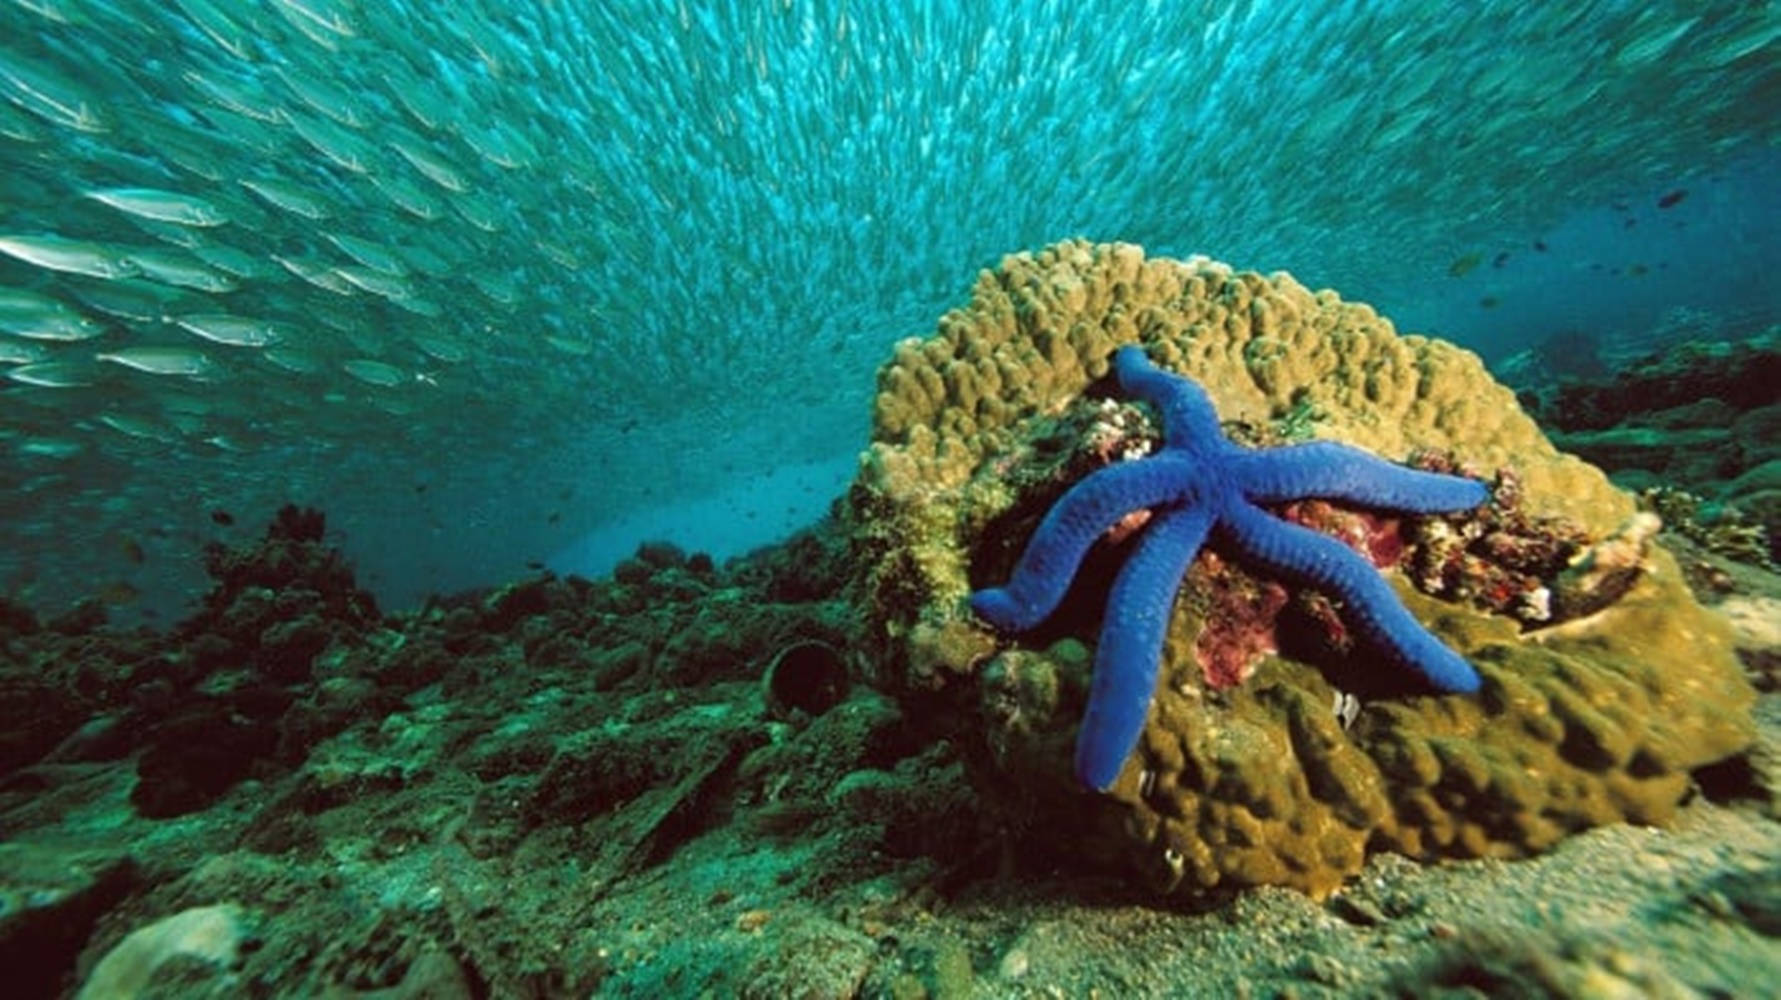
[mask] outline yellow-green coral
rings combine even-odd
[[[964,609],[970,569],[991,526],[1034,499],[1019,470],[1031,466],[1030,446],[1104,374],[1116,346],[1140,341],[1158,364],[1204,384],[1223,419],[1261,427],[1284,424],[1400,459],[1422,448],[1450,454],[1480,473],[1513,469],[1529,516],[1564,518],[1593,540],[1611,537],[1635,508],[1596,468],[1556,451],[1473,354],[1437,340],[1401,335],[1368,307],[1301,287],[1287,275],[1241,274],[1211,260],[1146,259],[1139,247],[1076,242],[1010,257],[978,279],[970,304],[943,317],[934,338],[904,340],[880,374],[872,445],[849,497],[858,569],[854,589],[884,678],[912,690],[949,690],[993,731],[971,735],[1008,800],[1063,813],[1034,821],[1035,836],[1074,837],[1091,858],[1140,870],[1165,887],[1202,888],[1272,882],[1323,893],[1357,870],[1369,849],[1392,848],[1417,857],[1511,855],[1542,849],[1569,831],[1614,820],[1661,821],[1687,790],[1690,770],[1739,752],[1751,742],[1750,698],[1722,627],[1690,600],[1668,555],[1650,549],[1650,571],[1606,610],[1543,632],[1398,587],[1416,614],[1479,667],[1487,683],[1480,696],[1374,700],[1346,730],[1335,712],[1336,691],[1315,667],[1275,656],[1238,689],[1210,690],[1193,664],[1194,601],[1179,601],[1141,758],[1106,798],[1074,801],[1065,749],[1082,701],[1083,670],[1036,648],[1007,650]]]

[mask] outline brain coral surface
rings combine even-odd
[[[1474,354],[1437,340],[1400,334],[1368,306],[1205,259],[1147,259],[1139,246],[1075,241],[1008,257],[978,278],[970,303],[943,316],[933,337],[903,341],[880,372],[872,443],[849,497],[857,601],[882,678],[966,749],[980,788],[1036,849],[1096,866],[1121,868],[1171,892],[1278,883],[1324,894],[1358,871],[1369,851],[1390,850],[1421,858],[1526,855],[1593,824],[1664,821],[1691,787],[1691,771],[1741,753],[1752,743],[1751,700],[1723,625],[1692,601],[1671,558],[1636,527],[1633,503],[1592,466],[1557,452]],[[1232,438],[1261,446],[1303,436],[1343,441],[1396,461],[1431,455],[1495,484],[1496,506],[1512,506],[1514,524],[1402,523],[1342,511],[1292,516],[1325,530],[1352,530],[1420,620],[1479,669],[1485,684],[1476,696],[1393,693],[1389,668],[1358,652],[1288,638],[1287,631],[1341,633],[1338,610],[1202,552],[1178,595],[1154,703],[1139,747],[1106,796],[1076,788],[1069,763],[1117,539],[1099,542],[1060,612],[1032,633],[1000,637],[967,609],[970,590],[1003,582],[1040,515],[1075,478],[1155,442],[1143,408],[1122,402],[1106,377],[1113,351],[1138,342],[1158,365],[1204,384]],[[1520,593],[1489,601],[1505,579]]]

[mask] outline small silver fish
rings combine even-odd
[[[46,361],[50,356],[50,352],[40,344],[8,338],[0,338],[0,364],[26,365]]]
[[[346,360],[342,366],[347,373],[357,379],[370,385],[381,387],[391,387],[402,384],[408,378],[400,369],[379,361],[363,358]]]
[[[313,221],[325,220],[333,214],[325,200],[302,188],[273,178],[243,178],[239,183],[272,206]]]
[[[89,340],[106,333],[105,324],[65,308],[26,314],[8,314],[0,310],[0,330],[27,339],[68,342]]]
[[[393,301],[398,301],[410,298],[414,295],[413,289],[406,280],[366,267],[355,265],[340,265],[333,269],[335,273],[360,289]]]
[[[201,198],[152,188],[108,188],[88,191],[86,196],[126,213],[143,218],[189,226],[211,227],[225,224],[231,220],[215,205]]]
[[[152,374],[191,377],[202,377],[213,372],[216,368],[209,358],[198,350],[184,347],[152,345],[140,345],[121,348],[115,351],[99,353],[94,356],[96,360],[118,364],[136,370]]]
[[[4,373],[9,379],[28,385],[50,388],[72,388],[88,386],[93,382],[91,367],[78,362],[56,361],[45,361],[38,363],[31,363],[9,369]]]
[[[90,241],[69,239],[52,235],[0,235],[0,252],[46,269],[108,279],[131,277],[141,272],[120,248]]]
[[[144,250],[131,250],[127,259],[145,276],[161,283],[208,292],[227,292],[235,290],[237,283],[227,275],[207,267],[191,255],[174,251]]]
[[[347,234],[323,233],[327,239],[361,264],[392,277],[407,277],[408,266],[392,249],[375,242]]]
[[[208,314],[189,314],[175,317],[174,322],[183,329],[209,341],[232,346],[253,347],[266,347],[282,342],[286,336],[281,324],[261,320],[218,313]]]
[[[438,186],[453,193],[461,194],[469,191],[469,184],[464,175],[427,144],[421,141],[404,136],[399,136],[390,140],[390,145],[421,174]]]

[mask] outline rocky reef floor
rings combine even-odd
[[[1760,693],[1756,749],[1706,773],[1674,822],[1663,828],[1615,825],[1577,834],[1539,858],[1423,865],[1383,853],[1327,901],[1276,888],[1167,901],[1023,852],[1021,837],[979,807],[952,741],[936,738],[913,712],[873,688],[847,645],[854,615],[838,594],[846,543],[832,523],[722,567],[664,544],[645,545],[605,581],[542,577],[392,615],[380,612],[324,538],[320,514],[288,507],[255,545],[207,553],[215,588],[192,617],[168,632],[110,630],[91,605],[47,621],[10,604],[0,621],[0,958],[29,996],[508,997],[1647,996],[1734,996],[1781,977],[1781,693],[1777,693],[1781,578],[1666,535],[1701,599],[1738,625],[1741,658]]]

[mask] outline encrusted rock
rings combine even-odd
[[[1268,883],[1327,893],[1381,848],[1423,858],[1521,855],[1547,848],[1569,832],[1606,822],[1663,822],[1689,790],[1692,770],[1742,752],[1752,743],[1751,690],[1740,674],[1725,626],[1694,604],[1671,557],[1629,522],[1635,503],[1593,466],[1558,452],[1473,354],[1437,340],[1401,335],[1367,306],[1204,259],[1146,259],[1140,247],[1073,242],[1010,257],[980,276],[970,304],[943,317],[933,338],[904,340],[880,373],[872,443],[848,499],[854,597],[879,677],[969,750],[980,790],[1044,856],[1134,871],[1165,890],[1198,890]],[[968,612],[967,594],[1002,579],[1047,507],[1077,478],[1153,440],[1140,408],[1109,401],[1108,362],[1117,345],[1136,342],[1163,368],[1192,376],[1208,390],[1232,438],[1263,444],[1308,436],[1356,444],[1390,459],[1493,479],[1494,505],[1477,518],[1385,518],[1322,504],[1279,513],[1341,537],[1386,570],[1413,613],[1479,669],[1485,684],[1478,696],[1414,697],[1390,690],[1387,668],[1344,646],[1339,610],[1318,594],[1290,591],[1210,555],[1199,559],[1177,601],[1153,708],[1140,746],[1107,797],[1076,790],[1068,761],[1117,542],[1098,544],[1059,613],[1031,634],[999,638]],[[1357,714],[1347,691],[1366,696]],[[1586,552],[1594,563],[1566,572]]]

